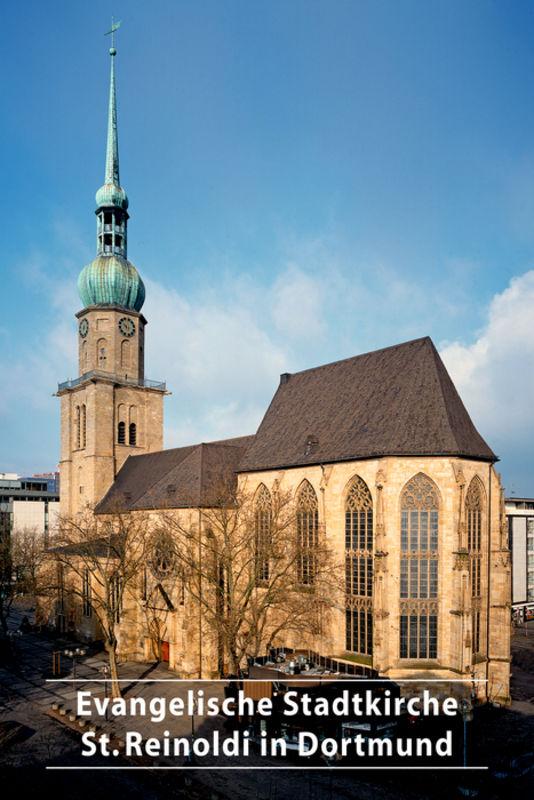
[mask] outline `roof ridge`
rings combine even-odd
[[[419,342],[428,341],[433,345],[431,337],[427,335],[403,342],[374,350],[371,350],[341,359],[335,360],[327,363],[290,373],[291,377],[308,372],[321,370],[328,367],[352,361],[356,359],[375,354],[405,347]]]

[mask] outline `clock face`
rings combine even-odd
[[[85,319],[82,319],[79,325],[79,333],[82,338],[84,338],[88,335],[89,325],[88,320],[84,318]]]
[[[119,320],[118,326],[120,331],[124,336],[129,337],[133,336],[135,332],[135,326],[134,321],[126,317],[124,317]]]

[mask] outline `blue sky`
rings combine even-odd
[[[167,379],[173,394],[167,401],[165,446],[254,431],[276,387],[278,375],[429,333],[436,342],[478,427],[499,455],[507,491],[534,494],[531,465],[534,425],[530,412],[534,386],[534,8],[529,2],[284,0],[119,2],[48,1],[6,5],[0,30],[3,123],[0,130],[2,282],[0,328],[0,469],[28,472],[53,468],[58,461],[59,403],[52,397],[57,381],[76,375],[76,277],[94,254],[94,193],[103,180],[109,61],[105,36],[112,13],[124,22],[116,42],[121,180],[130,198],[129,256],[147,282],[147,376]]]

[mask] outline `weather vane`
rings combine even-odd
[[[110,52],[115,51],[114,40],[114,35],[121,25],[121,21],[115,22],[112,16],[112,22],[111,29],[104,34],[107,35],[111,35],[111,47]],[[116,52],[111,53],[114,55]]]

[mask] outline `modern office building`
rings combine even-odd
[[[518,609],[528,604],[532,604],[534,609],[534,498],[511,497],[506,499],[506,511],[509,529],[509,544],[511,552],[512,572],[512,606]]]
[[[27,530],[38,535],[43,535],[47,540],[49,532],[55,524],[59,510],[59,477],[57,473],[28,477],[21,477],[15,473],[0,472],[0,531],[10,533]]]

